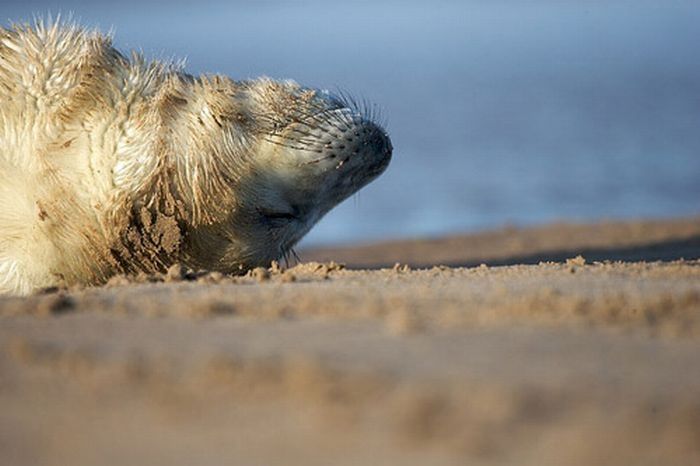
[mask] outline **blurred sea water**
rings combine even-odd
[[[135,48],[154,58],[186,58],[189,73],[224,73],[238,80],[264,75],[295,80],[307,86],[345,90],[376,103],[381,109],[394,144],[394,159],[384,175],[326,216],[303,241],[305,245],[367,241],[400,237],[430,236],[492,228],[506,224],[527,225],[557,220],[591,221],[603,218],[669,217],[700,214],[700,1],[464,1],[282,2],[278,1],[140,2],[5,1],[0,9],[4,22],[31,19],[33,14],[70,13],[82,24],[114,31],[116,46],[123,50]]]

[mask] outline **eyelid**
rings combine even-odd
[[[296,218],[296,216],[290,213],[270,213],[272,214],[267,214],[268,218],[275,219],[286,219],[290,220]]]
[[[269,211],[259,208],[258,207],[258,212],[262,215],[269,219],[274,220],[294,220],[298,218],[298,214],[296,212],[277,212]]]

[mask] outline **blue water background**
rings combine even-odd
[[[430,236],[494,228],[505,224],[528,225],[558,220],[591,221],[606,218],[668,217],[700,214],[700,1],[461,1],[281,2],[277,1],[129,2],[38,1],[4,2],[0,10],[3,20],[31,19],[33,13],[70,12],[83,24],[114,31],[119,49],[137,48],[154,58],[187,58],[187,72],[223,73],[240,80],[261,75],[294,79],[308,86],[346,90],[380,105],[395,147],[393,163],[382,177],[327,215],[304,240],[305,245],[367,241],[400,237]]]

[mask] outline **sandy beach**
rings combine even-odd
[[[479,234],[299,251],[303,263],[255,270],[240,278],[173,268],[164,276],[114,277],[105,287],[51,290],[26,298],[0,297],[0,463],[11,465],[226,464],[249,465],[466,465],[700,465],[700,217],[679,220],[558,224],[526,229],[511,227]]]

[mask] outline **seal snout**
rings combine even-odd
[[[366,125],[369,126],[368,133],[367,143],[376,153],[382,157],[391,157],[393,147],[390,139],[384,130],[373,122]]]
[[[336,136],[338,140],[334,147],[340,150],[340,155],[347,155],[347,160],[357,156],[361,156],[367,158],[371,161],[375,159],[381,160],[391,157],[393,148],[390,139],[384,130],[376,124],[370,121],[363,121],[348,130],[344,128],[341,129],[342,133]]]
[[[362,136],[359,139],[360,151],[364,156],[364,162],[370,172],[381,171],[388,165],[392,155],[393,147],[389,137],[382,127],[372,122],[366,121],[361,126],[359,130]]]

